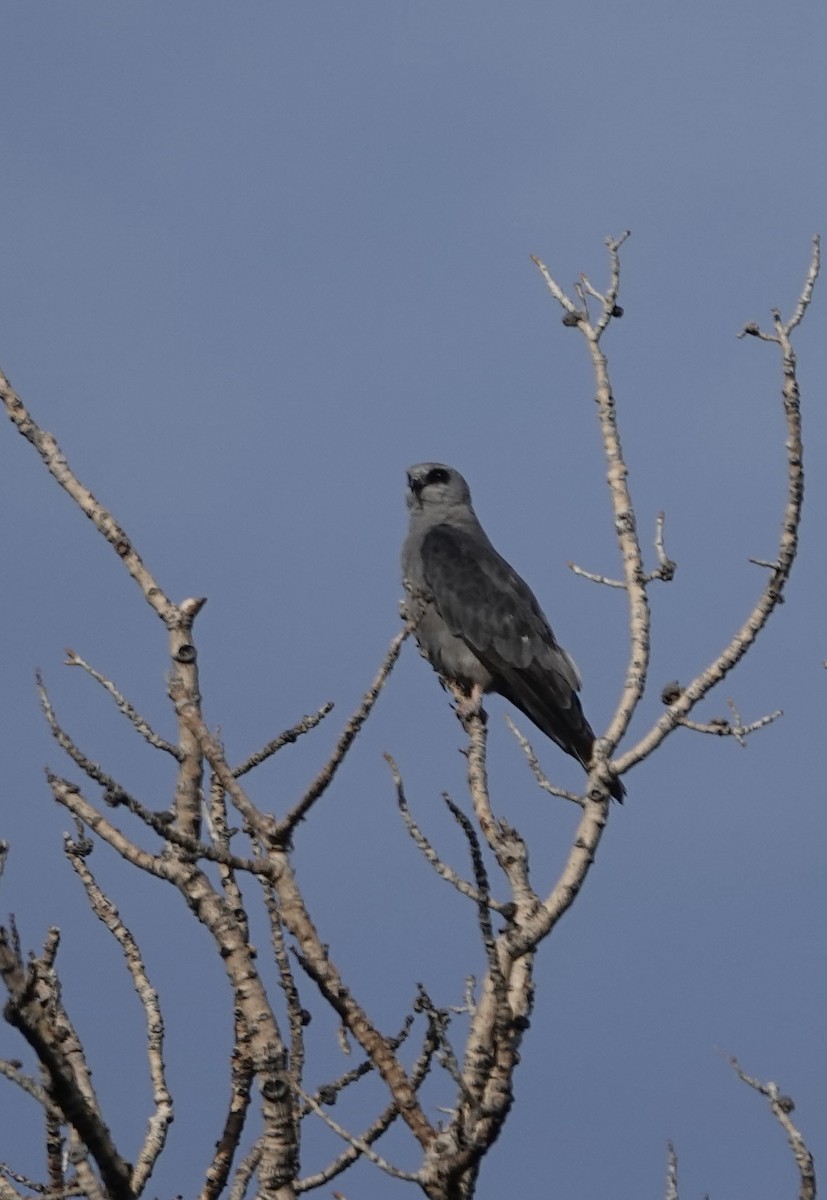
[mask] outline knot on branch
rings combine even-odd
[[[562,323],[565,327],[577,327],[580,322],[588,319],[588,315],[585,311],[579,310],[567,311],[561,319]]]
[[[279,1103],[285,1100],[291,1091],[286,1076],[281,1072],[272,1075],[263,1082],[261,1090],[265,1100],[274,1103]]]

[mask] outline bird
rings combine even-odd
[[[438,462],[422,462],[407,470],[407,504],[411,520],[402,551],[403,584],[408,597],[403,610],[415,623],[414,633],[421,653],[445,682],[460,687],[472,711],[479,711],[483,693],[498,693],[524,714],[542,732],[589,770],[596,737],[584,714],[578,694],[583,682],[571,656],[560,646],[531,588],[495,549],[474,512],[468,483],[456,469]],[[610,793],[621,804],[626,791],[619,778],[612,778]]]

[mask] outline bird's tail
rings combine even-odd
[[[549,701],[548,677],[544,674],[540,678],[530,670],[508,672],[498,663],[497,691],[517,707],[547,736],[559,745],[564,751],[577,759],[588,773],[590,769],[595,738],[594,733],[584,714],[577,693],[568,686],[563,704],[560,692]],[[610,782],[610,794],[619,803],[623,803],[625,788],[617,776]]]

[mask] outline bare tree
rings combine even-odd
[[[619,317],[620,251],[627,235],[607,242],[611,277],[603,293],[582,276],[569,296],[542,262],[534,260],[568,327],[580,331],[590,357],[616,535],[623,565],[622,579],[574,566],[579,575],[627,593],[629,649],[625,688],[604,736],[598,740],[585,794],[567,793],[545,779],[529,742],[514,729],[540,787],[581,809],[565,864],[547,895],[535,890],[524,837],[499,814],[487,784],[485,715],[456,704],[465,735],[470,812],[446,794],[445,803],[468,844],[469,878],[445,862],[412,814],[400,770],[387,756],[402,820],[429,865],[473,904],[487,971],[481,981],[468,980],[464,1005],[454,1010],[439,1005],[420,984],[395,1036],[382,1032],[347,980],[347,968],[323,939],[324,912],[311,913],[291,859],[291,839],[299,823],[311,818],[377,701],[412,627],[408,623],[391,643],[374,680],[311,785],[285,811],[270,815],[254,803],[241,780],[289,744],[309,735],[330,714],[330,704],[302,718],[244,761],[235,764],[204,718],[194,627],[204,599],[172,600],[119,523],[74,473],[53,436],[41,429],[2,374],[0,392],[11,420],[64,490],[107,541],[164,627],[170,662],[168,696],[178,725],[175,742],[161,737],[109,677],[71,650],[65,660],[102,686],[142,740],[173,762],[177,782],[169,808],[155,811],[85,753],[57,715],[42,679],[38,677],[39,698],[52,735],[84,779],[84,786],[49,772],[50,793],[74,821],[64,849],[94,913],[117,941],[146,1019],[146,1059],[155,1102],[137,1160],[129,1163],[117,1146],[93,1083],[87,1053],[63,1002],[57,961],[60,932],[51,928],[41,953],[27,958],[13,922],[0,934],[0,968],[8,995],[4,1015],[35,1052],[39,1079],[11,1061],[0,1064],[5,1077],[40,1105],[45,1132],[46,1178],[28,1179],[7,1163],[0,1172],[0,1199],[32,1194],[132,1200],[144,1192],[165,1145],[174,1105],[166,1080],[162,1010],[136,940],[90,870],[88,857],[95,838],[109,845],[127,864],[180,893],[196,921],[206,929],[224,969],[233,998],[233,1044],[225,1119],[198,1192],[200,1200],[248,1195],[284,1200],[331,1183],[361,1158],[391,1176],[417,1185],[432,1200],[466,1200],[473,1195],[481,1162],[496,1141],[512,1106],[515,1070],[535,1005],[534,956],[580,894],[607,826],[610,782],[653,754],[677,727],[742,740],[779,716],[776,712],[745,724],[733,707],[731,720],[694,718],[696,708],[752,647],[783,595],[796,554],[803,492],[801,417],[792,335],[808,309],[819,268],[818,240],[795,311],[787,321],[774,309],[769,332],[749,323],[741,333],[776,346],[782,361],[787,491],[778,546],[759,597],[728,643],[689,683],[666,685],[661,717],[632,745],[618,750],[646,688],[650,651],[649,588],[676,573],[665,549],[663,513],[654,522],[655,566],[646,566],[628,480],[602,335]],[[359,1064],[312,1090],[304,1080],[309,1014],[300,997],[307,980],[361,1051]],[[800,1174],[802,1198],[816,1195],[812,1159],[789,1117],[792,1106],[773,1084],[760,1084],[735,1066],[740,1078],[767,1097],[790,1142]],[[386,1090],[385,1104],[365,1128],[347,1128],[329,1114],[332,1104],[349,1096],[367,1075],[380,1076]],[[249,937],[252,881],[266,916],[281,993],[273,996]],[[341,1138],[342,1151],[321,1167],[302,1162],[300,1131],[305,1118],[322,1121]],[[404,1170],[378,1149],[387,1129],[402,1122],[419,1153],[416,1169]],[[422,1096],[425,1080],[442,1089],[444,1119],[436,1123]],[[677,1159],[670,1146],[666,1195],[677,1197]]]

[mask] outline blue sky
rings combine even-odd
[[[622,596],[572,577],[565,562],[612,574],[618,569],[584,345],[561,321],[528,257],[539,254],[562,282],[605,279],[604,236],[633,229],[623,253],[623,317],[606,339],[641,530],[664,508],[676,581],[652,592],[655,638],[650,690],[632,730],[641,734],[658,714],[661,684],[691,677],[725,644],[752,604],[763,578],[747,557],[772,557],[783,503],[780,373],[772,348],[734,335],[798,296],[815,232],[827,229],[823,65],[827,12],[818,4],[538,3],[150,3],[4,6],[0,203],[0,363],[41,423],[57,436],[78,474],[117,515],[170,595],[209,597],[198,624],[206,714],[236,761],[330,697],[338,707],[320,731],[270,764],[253,788],[260,804],[279,811],[314,774],[397,630],[405,466],[432,457],[462,469],[491,538],[530,582],[585,677],[584,703],[594,725],[606,722],[621,688],[627,648]],[[825,377],[824,299],[819,293],[798,339],[809,474],[801,551],[785,603],[749,658],[703,710],[718,716],[732,695],[746,721],[779,707],[786,716],[742,749],[681,731],[629,778],[584,892],[540,957],[538,1001],[509,1125],[482,1172],[479,1196],[572,1194],[662,1195],[667,1138],[679,1148],[683,1194],[762,1198],[793,1187],[790,1154],[759,1099],[736,1082],[716,1047],[796,1096],[801,1129],[824,1159],[825,993],[824,623]],[[155,808],[167,804],[171,779],[85,678],[61,665],[67,644],[108,674],[170,735],[163,631],[107,548],[9,427],[2,441],[4,779],[0,831],[13,845],[0,910],[15,912],[25,944],[36,948],[50,923],[62,925],[65,986],[125,1153],[134,1152],[148,1105],[146,1083],[123,1087],[140,1046],[140,1017],[112,947],[94,924],[60,850],[67,817],[50,802],[41,767],[64,768],[39,716],[32,671],[41,666],[59,712],[81,744]],[[464,974],[481,968],[471,912],[429,872],[400,827],[382,750],[396,755],[418,818],[458,866],[465,853],[438,796],[464,797],[460,732],[434,676],[410,646],[334,790],[297,837],[295,859],[324,935],[387,1030],[398,1026],[421,978],[440,1004],[460,1003]],[[102,848],[92,863],[139,937],[165,1004],[178,1115],[152,1195],[193,1194],[223,1113],[229,999],[209,946],[176,899],[123,869]],[[496,807],[530,840],[535,875],[551,883],[570,843],[573,813],[538,794],[492,700],[490,765]],[[22,1099],[0,1131],[0,1157],[36,1171],[38,1131]],[[401,1196],[403,1188],[365,1169],[342,1183],[346,1196]],[[580,775],[553,747],[536,744],[550,775],[574,787]],[[315,1083],[341,1067],[332,1035],[314,1054]],[[322,1132],[308,1137],[308,1171],[330,1144]],[[20,1054],[11,1030],[1,1030],[0,1055]]]

